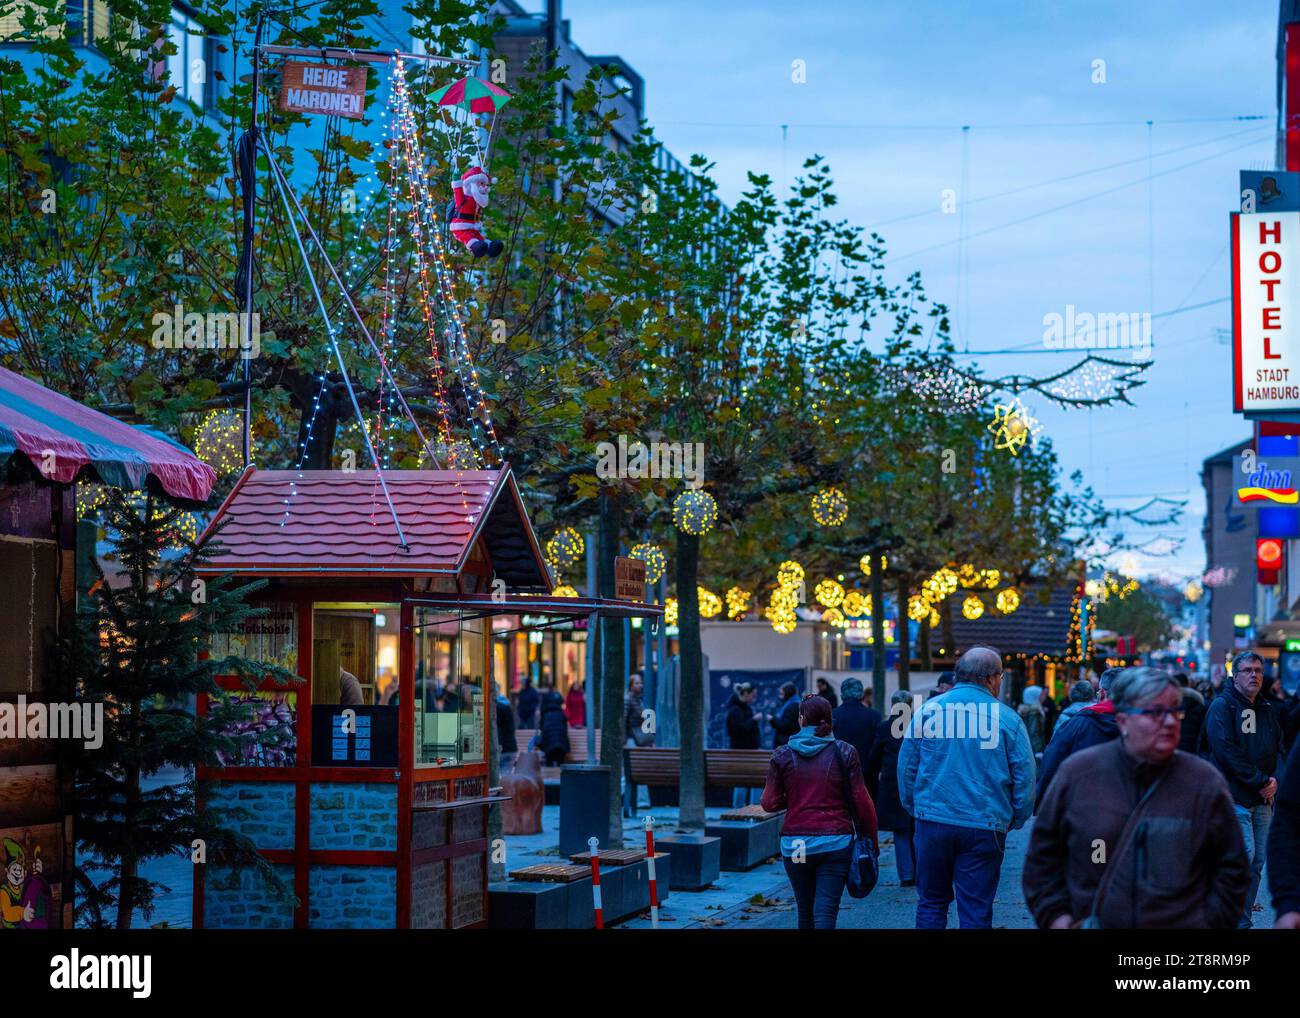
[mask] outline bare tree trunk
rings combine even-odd
[[[898,621],[897,629],[899,690],[910,690],[910,635],[908,609],[908,578],[900,574],[897,579]],[[877,708],[885,714],[887,708],[881,703]]]
[[[931,652],[931,632],[928,614],[919,624],[918,643],[918,654],[921,670],[927,672],[934,670]]]
[[[622,790],[625,731],[625,687],[626,677],[623,673],[623,625],[620,619],[601,619],[601,745],[600,762],[610,768],[610,782],[608,806],[609,836],[601,845],[606,848],[622,848]],[[615,583],[614,557],[618,554],[623,507],[617,496],[602,494],[600,498],[600,526],[598,544],[598,583],[601,596],[613,598]]]
[[[703,658],[699,627],[699,610],[697,589],[699,537],[678,530],[676,559],[681,687],[679,707],[680,731],[680,770],[679,827],[688,829],[703,828],[705,821],[705,787],[703,731]]]
[[[882,554],[878,549],[870,552],[871,558],[871,572],[870,583],[872,602],[872,640],[873,706],[883,713],[886,709],[885,700],[886,678],[886,654],[884,624],[884,592]]]

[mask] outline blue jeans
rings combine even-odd
[[[851,848],[806,855],[801,863],[787,857],[782,860],[796,900],[799,929],[835,929],[842,894],[846,886]]]
[[[916,929],[946,929],[948,909],[955,895],[960,929],[990,929],[992,924],[992,904],[998,886],[1006,839],[1006,834],[987,829],[970,828],[917,819],[915,833],[918,901],[916,915]]]
[[[1247,929],[1253,926],[1252,910],[1255,902],[1265,861],[1265,852],[1273,814],[1272,805],[1261,804],[1248,808],[1234,803],[1234,811],[1241,829],[1247,857],[1251,867],[1251,878],[1243,915],[1238,928]]]
[[[913,830],[893,830],[893,835],[895,850],[895,865],[900,881],[914,881],[916,877],[916,853]]]

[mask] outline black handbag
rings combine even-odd
[[[847,770],[836,742],[832,747],[839,767],[848,815],[854,830],[846,889],[852,898],[859,899],[867,897],[877,884],[879,876],[879,862],[876,848],[871,838],[858,831]]]

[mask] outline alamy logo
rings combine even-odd
[[[601,442],[596,444],[597,460],[596,475],[603,480],[618,478],[676,478],[685,480],[687,487],[698,490],[704,479],[704,443],[672,443],[653,441],[647,444],[637,440],[629,442],[627,435],[619,435],[617,443]]]
[[[132,996],[141,999],[149,997],[151,993],[151,955],[82,955],[79,949],[73,948],[68,955],[61,954],[51,957],[50,987],[54,989],[128,989],[133,991]]]
[[[917,712],[910,703],[895,704],[890,708],[894,719],[891,724],[891,731],[896,738],[906,737],[925,739],[977,739],[982,749],[993,749],[999,744],[1000,732],[999,703],[950,703],[941,698],[926,703]]]
[[[46,703],[40,702],[28,703],[25,695],[18,695],[16,703],[0,703],[0,739],[66,739],[82,742],[85,749],[99,749],[103,742],[104,706],[102,702]]]
[[[260,355],[260,314],[249,315],[233,312],[186,312],[179,302],[171,312],[156,312],[151,319],[155,328],[150,342],[155,350],[238,350],[242,359],[254,359]]]
[[[1148,349],[1151,344],[1151,313],[1106,313],[1076,312],[1074,304],[1068,304],[1064,315],[1054,312],[1045,315],[1042,321],[1044,328],[1043,340],[1047,349]]]

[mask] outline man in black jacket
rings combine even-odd
[[[833,734],[835,738],[847,742],[857,750],[860,761],[867,762],[871,757],[874,741],[883,718],[880,712],[863,704],[864,684],[857,678],[848,678],[841,683],[842,704],[833,711]]]
[[[733,749],[761,749],[760,715],[756,715],[752,706],[757,694],[754,686],[746,682],[740,682],[735,685],[727,706],[726,725],[729,747]],[[733,808],[749,805],[755,789],[745,786],[736,786],[733,790]]]
[[[1277,915],[1276,928],[1300,930],[1300,764],[1294,754],[1287,766],[1274,804],[1275,811],[1267,848],[1271,888],[1274,908]]]
[[[1044,800],[1046,791],[1056,771],[1067,758],[1076,752],[1109,742],[1118,737],[1119,732],[1110,698],[1111,686],[1123,669],[1111,668],[1101,674],[1098,686],[1099,702],[1085,708],[1058,726],[1044,752],[1035,800],[1035,813]]]
[[[1251,868],[1251,882],[1239,929],[1253,926],[1252,913],[1263,868],[1278,782],[1276,777],[1282,740],[1282,731],[1275,706],[1259,694],[1263,684],[1264,662],[1258,654],[1247,650],[1233,659],[1231,680],[1208,707],[1205,719],[1206,737],[1214,762],[1227,779]]]
[[[780,704],[775,715],[769,720],[774,732],[773,748],[775,749],[785,745],[793,735],[800,731],[798,690],[794,683],[786,682],[779,688]]]

